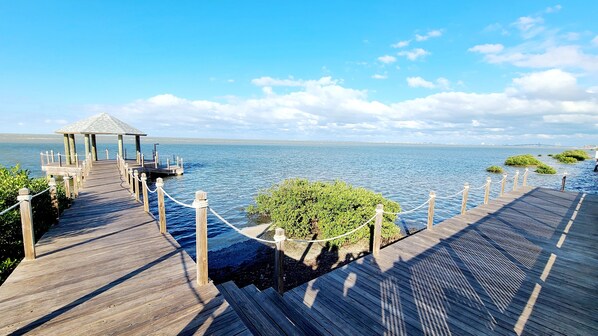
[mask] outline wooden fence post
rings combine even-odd
[[[168,158],[166,159],[167,169],[170,169],[170,158]]]
[[[51,202],[52,206],[54,209],[56,213],[56,219],[58,219],[59,215],[59,205],[57,195],[57,186],[56,181],[54,177],[51,177],[49,182],[48,184],[50,188],[49,193],[50,191]]]
[[[427,227],[428,229],[432,229],[433,228],[434,210],[435,198],[436,196],[434,191],[431,191],[429,195],[430,198],[429,203],[428,214]]]
[[[109,153],[108,149],[105,149],[106,156],[106,160],[109,160]]]
[[[205,285],[209,283],[208,274],[208,259],[207,214],[208,201],[207,200],[207,193],[202,191],[197,191],[195,194],[195,198],[193,205],[196,209],[196,253],[197,275],[197,281],[199,285]]]
[[[467,210],[467,204],[469,188],[470,188],[469,184],[466,182],[464,185],[464,189],[463,193],[461,209],[461,214],[465,214],[465,213]]]
[[[73,183],[73,192],[74,198],[77,198],[79,193],[78,186],[77,175],[75,175],[72,177]]]
[[[285,230],[281,228],[276,228],[275,232],[274,239],[276,243],[275,248],[274,276],[275,288],[278,293],[282,295],[284,292],[284,255],[285,257],[284,248],[284,242],[286,239],[285,234]]]
[[[19,190],[19,195],[16,199],[21,202],[20,204],[20,210],[22,229],[24,250],[25,256],[25,260],[34,260],[36,257],[34,243],[34,234],[32,221],[33,217],[31,203],[32,195],[31,197],[30,192],[28,188],[23,188]]]
[[[69,179],[70,181],[70,176],[66,175],[64,176],[63,177],[64,185],[65,189],[65,193],[67,197],[67,198],[72,199],[72,195],[70,189],[70,184]]]
[[[491,178],[489,177],[487,177],[486,182],[484,197],[484,204],[488,204],[489,200],[490,189],[491,185]]]
[[[158,177],[155,184],[157,189],[158,203],[159,221],[160,233],[166,233],[166,219],[165,214],[164,193],[162,189],[164,185],[163,179]]]
[[[562,180],[561,191],[564,192],[565,190],[565,186],[566,182],[567,172],[564,172],[563,175]]]
[[[529,169],[527,168],[525,168],[525,171],[523,177],[522,186],[525,187],[527,186],[527,180]]]
[[[50,151],[51,155],[51,162],[54,163],[55,162],[54,157],[54,151],[52,150]]]
[[[503,175],[503,180],[502,178],[501,183],[500,196],[503,196],[505,188],[506,181],[507,177],[507,175],[505,172]]]
[[[183,168],[183,160],[181,157],[180,162],[180,168]]]
[[[44,165],[43,154],[44,153],[40,152],[40,164],[42,168]]]
[[[519,170],[516,170],[514,177],[513,191],[517,190],[518,184]]]
[[[381,232],[383,220],[383,215],[384,211],[383,208],[383,204],[378,204],[376,207],[376,214],[373,233],[372,242],[372,253],[375,257],[379,256],[379,252],[381,247]]]
[[[129,190],[132,196],[134,194],[134,190],[133,175],[133,171],[132,169],[128,169],[128,174]]]
[[[144,160],[144,155],[142,152],[141,157],[141,167],[145,167]]]
[[[62,158],[60,153],[57,154],[58,157],[59,167],[62,167]]]
[[[140,200],[139,185],[138,174],[139,176],[138,170],[134,170],[134,174],[133,178],[134,182],[135,198],[138,203]]]
[[[157,150],[156,150],[154,158],[154,167],[156,170],[159,166],[159,155]]]
[[[141,186],[143,194],[144,211],[148,213],[149,213],[149,203],[147,185],[147,177],[145,173],[142,173],[141,176],[141,182],[142,186]]]

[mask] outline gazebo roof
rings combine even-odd
[[[141,131],[106,113],[101,113],[83,120],[77,121],[58,130],[54,133],[67,134],[106,134],[129,135],[135,135],[144,136],[148,135]]]

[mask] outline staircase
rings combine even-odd
[[[331,333],[323,326],[313,319],[311,319],[305,310],[308,309],[302,302],[296,302],[297,298],[286,294],[283,298],[272,288],[261,291],[253,285],[249,285],[243,288],[238,288],[234,282],[230,281],[217,286],[219,290],[240,317],[250,331],[255,335],[330,335]]]

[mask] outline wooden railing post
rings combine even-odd
[[[275,251],[274,272],[274,276],[275,288],[278,293],[282,295],[284,292],[284,255],[285,257],[284,248],[284,242],[286,239],[285,234],[285,230],[281,228],[276,228],[274,238],[275,242]]]
[[[519,170],[516,170],[514,177],[513,190],[513,191],[517,190],[518,184]]]
[[[461,214],[465,214],[465,213],[467,210],[467,204],[469,188],[470,188],[469,184],[466,182],[464,185],[464,189],[463,194],[461,208]]]
[[[505,172],[503,175],[503,180],[502,178],[501,183],[500,196],[503,196],[504,194],[506,181],[507,177],[507,175]]]
[[[64,176],[63,177],[64,185],[65,189],[65,193],[67,198],[72,199],[72,197],[70,185],[70,176],[66,175]]]
[[[20,210],[22,229],[24,250],[25,256],[25,260],[34,260],[36,257],[34,243],[34,234],[32,221],[33,217],[31,203],[32,195],[31,197],[30,192],[28,188],[23,188],[19,190],[19,195],[16,199],[21,202],[20,204]]]
[[[40,152],[40,164],[42,168],[44,166],[43,153],[44,152]]]
[[[141,157],[141,167],[145,167],[144,160],[144,155],[142,152]]]
[[[148,213],[149,213],[149,203],[147,185],[147,178],[146,173],[142,173],[141,176],[141,182],[142,186],[141,186],[143,194],[144,211]]]
[[[135,198],[138,203],[140,200],[139,185],[138,174],[139,176],[138,170],[134,170],[134,174],[133,178],[134,182]]]
[[[183,160],[181,157],[180,162],[180,168],[183,168]]]
[[[166,233],[166,223],[165,210],[164,197],[164,193],[162,189],[164,185],[163,179],[161,178],[157,178],[155,185],[156,185],[157,190],[159,221],[160,233]]]
[[[565,191],[565,187],[567,175],[567,172],[564,172],[563,175],[562,180],[561,191],[563,192]]]
[[[379,252],[381,247],[381,234],[383,219],[383,215],[384,211],[383,208],[383,204],[378,204],[376,207],[376,214],[373,233],[372,242],[372,253],[375,257],[379,256]]]
[[[484,197],[484,204],[488,204],[489,200],[490,189],[491,185],[491,178],[489,177],[487,177],[486,182]]]
[[[57,194],[57,186],[56,181],[54,177],[51,177],[49,182],[48,184],[50,188],[49,193],[50,191],[51,202],[52,206],[54,209],[56,213],[56,219],[58,219],[59,215],[59,206]]]
[[[57,154],[58,157],[59,167],[62,167],[62,158],[60,153]]]
[[[134,190],[133,175],[133,171],[132,169],[128,169],[128,176],[129,186],[129,190],[132,196],[134,194]]]
[[[193,205],[196,209],[196,252],[197,274],[197,281],[199,285],[205,285],[209,283],[208,274],[208,253],[207,220],[208,203],[207,198],[207,193],[202,191],[196,191]]]
[[[432,229],[433,227],[434,214],[434,210],[435,198],[436,196],[434,191],[431,191],[429,195],[430,198],[429,203],[428,213],[427,226],[428,229]]]
[[[52,150],[50,151],[51,155],[51,162],[54,163],[55,162],[54,157],[54,151]]]
[[[154,167],[156,170],[159,166],[159,155],[157,150],[156,150],[154,158]]]
[[[529,169],[527,168],[525,168],[525,171],[523,177],[522,186],[525,187],[527,186],[527,180]]]
[[[106,156],[106,160],[109,160],[109,153],[108,149],[105,149]]]
[[[75,175],[72,177],[73,183],[73,192],[74,198],[77,198],[79,193],[78,186],[77,175]]]

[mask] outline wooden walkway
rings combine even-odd
[[[38,259],[31,261],[23,261],[0,288],[0,334],[84,335],[134,334],[138,335],[215,334],[232,335],[250,333],[214,285],[197,286],[195,280],[195,263],[169,234],[161,235],[154,219],[143,211],[142,205],[135,202],[124,188],[114,161],[98,161],[73,207],[65,211],[58,225],[45,234],[36,246]]]
[[[425,230],[383,249],[378,258],[368,256],[291,290],[280,297],[271,289],[260,291],[252,285],[239,290],[231,281],[218,287],[254,334],[267,335],[424,335],[522,335],[598,335],[598,196],[542,189],[527,190],[512,193],[439,224],[432,230]]]

